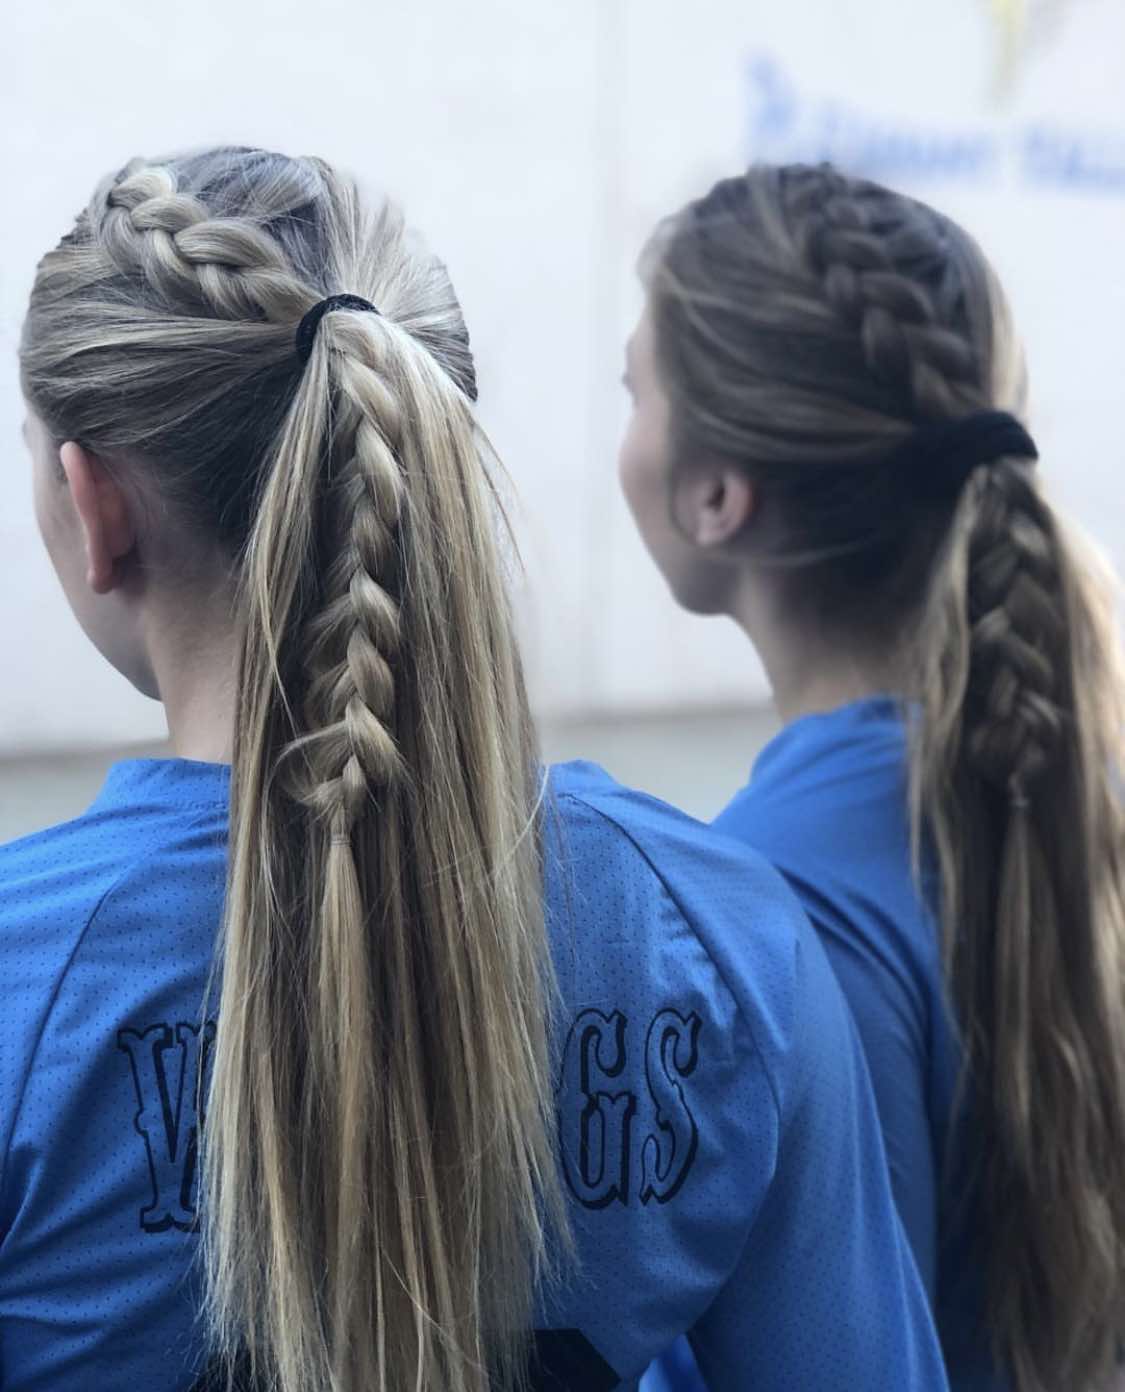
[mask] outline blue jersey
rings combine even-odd
[[[855,1017],[871,1071],[897,1203],[924,1283],[933,1300],[954,1392],[991,1392],[1005,1385],[991,1361],[984,1323],[983,1254],[975,1241],[981,1226],[973,1221],[965,1126],[954,1117],[961,1055],[944,983],[938,926],[928,904],[936,904],[936,887],[928,874],[920,892],[912,870],[908,805],[906,734],[897,704],[888,698],[873,698],[793,721],[759,754],[749,783],[714,822],[716,828],[762,852],[790,881],[819,933]]]
[[[577,1247],[577,1269],[538,1302],[537,1345],[557,1388],[585,1392],[631,1385],[651,1359],[689,1329],[714,1388],[777,1392],[855,1387],[870,1392],[941,1392],[945,1378],[921,1287],[894,1211],[869,1083],[847,1011],[820,945],[783,881],[756,856],[658,803],[622,789],[590,765],[555,770],[547,829],[547,918],[562,995],[556,1046],[560,1156]],[[206,1081],[215,1025],[201,1014],[223,889],[229,773],[221,767],[171,760],[117,764],[93,809],[77,821],[0,849],[0,1165],[0,1384],[8,1392],[88,1392],[89,1387],[183,1390],[193,1386],[206,1358],[195,1244],[200,1081]]]

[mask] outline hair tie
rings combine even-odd
[[[326,314],[340,310],[380,313],[376,306],[360,296],[344,293],[326,297],[312,307],[303,317],[298,326],[295,337],[296,353],[302,365],[306,364],[312,352],[317,330],[321,320]]]
[[[907,437],[886,458],[886,462],[896,464],[908,462],[925,470],[919,482],[926,478],[941,484],[943,493],[951,484],[958,491],[976,468],[1008,458],[1035,460],[1039,457],[1036,445],[1021,422],[1010,413],[999,411],[984,411],[956,419],[922,426]]]

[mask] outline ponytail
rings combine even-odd
[[[1023,462],[1005,461],[976,471],[964,489],[933,581],[920,645],[922,714],[916,728],[911,772],[916,836],[924,829],[936,853],[949,980],[963,1034],[981,1164],[980,1201],[988,1235],[990,1322],[999,1358],[1013,1370],[1019,1392],[1086,1392],[1101,1385],[1115,1365],[1125,1320],[1125,876],[1119,787],[1121,723],[1113,619]]]
[[[232,842],[221,1011],[208,1129],[209,1222],[215,1323],[223,1339],[288,1392],[426,1387],[475,1392],[516,1372],[542,1243],[539,1200],[552,1189],[544,1005],[548,980],[533,821],[535,774],[523,688],[509,624],[470,405],[429,354],[393,323],[371,314],[333,313],[322,322],[264,490],[246,561],[246,621],[233,787]]]
[[[287,1392],[433,1387],[469,1392],[514,1376],[542,1246],[539,1201],[552,1188],[544,1008],[547,974],[533,818],[535,775],[522,682],[510,630],[470,405],[427,352],[393,324],[371,314],[333,313],[322,323],[271,471],[249,546],[222,1001],[209,1125],[209,1212],[216,1328]]]

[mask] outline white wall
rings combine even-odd
[[[0,100],[0,149],[8,198],[0,225],[0,339],[10,365],[0,379],[0,618],[7,680],[0,681],[0,751],[114,743],[158,735],[161,715],[97,660],[65,611],[35,537],[18,428],[21,410],[12,356],[34,261],[62,232],[99,174],[134,154],[230,139],[326,155],[396,193],[451,267],[475,342],[482,380],[482,412],[523,500],[521,527],[532,579],[524,603],[532,677],[541,708],[555,712],[717,702],[762,693],[761,676],[735,633],[676,613],[641,550],[617,494],[613,458],[625,408],[618,384],[621,345],[640,303],[632,262],[655,218],[749,158],[836,157],[919,192],[960,217],[982,238],[1008,281],[1028,344],[1047,474],[1081,517],[1125,561],[1125,512],[1118,503],[1125,451],[1115,422],[1125,360],[1125,6],[1114,0],[603,0],[401,0],[197,1],[187,8],[124,0],[100,7],[71,0],[9,0]]]

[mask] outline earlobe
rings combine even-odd
[[[135,537],[126,497],[119,484],[100,460],[72,440],[61,446],[60,461],[83,533],[87,556],[87,583],[96,594],[110,593],[120,582],[119,562],[133,550]]]

